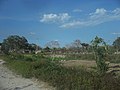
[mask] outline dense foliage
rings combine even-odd
[[[22,50],[26,49],[26,47],[28,44],[28,42],[26,38],[25,37],[21,37],[16,35],[11,35],[13,36],[10,36],[6,39],[3,40],[2,47],[1,48],[4,53],[15,52],[20,52]]]
[[[17,35],[12,35],[3,40],[3,42],[1,44],[1,48],[2,52],[6,54],[12,53],[16,52],[14,53],[25,53],[25,51],[32,52],[36,51],[34,50],[38,50],[41,48],[35,44],[29,44],[26,38],[22,36],[23,37],[21,37]]]

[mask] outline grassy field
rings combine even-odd
[[[1,56],[1,58],[2,58],[7,62],[6,65],[7,66],[12,70],[18,74],[22,75],[23,77],[30,78],[34,77],[40,80],[47,82],[51,85],[55,87],[56,87],[57,90],[120,90],[120,76],[115,77],[114,73],[107,73],[103,76],[101,76],[95,71],[88,70],[87,68],[81,66],[81,65],[77,67],[72,66],[70,67],[66,67],[60,64],[59,60],[52,60],[47,57],[47,58],[40,55],[22,55],[11,54],[13,55],[5,56]],[[71,64],[74,62],[70,62]]]
[[[47,55],[48,59],[51,60],[56,61],[59,60],[57,61],[62,60],[82,60],[95,61],[95,58],[93,54],[65,54],[61,55]],[[120,54],[109,54],[107,58],[108,61],[112,63],[120,63]],[[54,56],[54,57],[53,58],[53,56]],[[60,56],[60,57],[59,58],[59,56]],[[63,56],[63,57],[62,58],[62,56]]]

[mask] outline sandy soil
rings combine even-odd
[[[56,90],[52,88],[54,87],[52,87],[48,85],[44,82],[39,82],[39,83],[34,79],[26,79],[14,74],[2,64],[6,63],[2,60],[0,60],[0,90]]]

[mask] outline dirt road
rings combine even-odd
[[[0,90],[55,90],[53,88],[49,86],[44,82],[38,82],[40,83],[36,82],[35,83],[35,79],[26,79],[14,74],[2,64],[6,63],[2,60],[0,60]]]

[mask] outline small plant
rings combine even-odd
[[[96,61],[98,72],[103,75],[104,74],[105,74],[108,69],[108,64],[104,63],[106,62],[108,49],[106,44],[103,39],[96,36],[94,40],[92,40],[92,46],[93,48]]]

